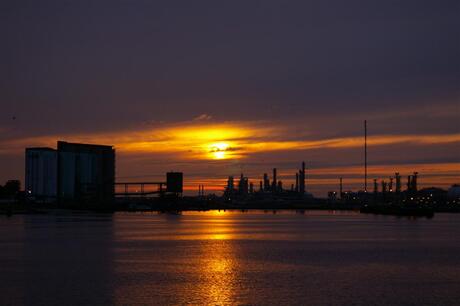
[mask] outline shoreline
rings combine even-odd
[[[303,213],[306,211],[333,211],[356,212],[366,214],[391,215],[398,216],[421,216],[413,213],[400,214],[389,209],[376,211],[366,211],[359,207],[345,207],[333,206],[319,207],[315,206],[307,207],[283,207],[279,206],[267,207],[240,207],[216,206],[214,207],[204,207],[176,208],[172,207],[168,208],[159,208],[115,209],[107,209],[83,207],[79,208],[71,207],[56,207],[52,208],[48,207],[12,207],[8,210],[0,206],[0,215],[8,216],[17,215],[52,215],[93,214],[110,215],[117,212],[124,213],[160,213],[179,214],[183,212],[196,212],[219,211],[239,211],[243,212],[252,211],[289,211]],[[433,209],[432,213],[460,213],[460,209]]]

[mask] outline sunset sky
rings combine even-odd
[[[115,145],[117,152],[117,181],[158,180],[169,170],[184,171],[186,189],[195,192],[202,183],[208,192],[221,191],[227,176],[245,173],[257,186],[264,172],[271,174],[271,169],[276,166],[285,187],[290,186],[303,159],[307,165],[307,191],[323,197],[328,190],[338,190],[338,177],[343,176],[346,190],[363,188],[363,120],[368,119],[369,135],[369,186],[373,178],[387,178],[398,171],[404,176],[418,170],[422,187],[435,186],[446,188],[460,180],[460,1],[323,1],[101,1],[35,1],[7,0],[0,3],[0,185],[9,179],[24,179],[24,148],[34,146],[56,146],[57,140]]]

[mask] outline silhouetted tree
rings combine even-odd
[[[20,181],[18,180],[11,180],[7,181],[3,188],[4,195],[9,196],[15,196],[19,193],[20,189]]]

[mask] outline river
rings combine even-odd
[[[460,214],[436,214],[433,219],[417,219],[370,215],[348,212],[307,211],[300,213],[285,211],[258,211],[250,212],[228,211],[210,211],[206,212],[185,212],[180,215],[149,213],[116,213],[112,215],[82,214],[15,215],[11,217],[0,216],[0,305],[185,305],[397,305],[455,305],[460,303]]]

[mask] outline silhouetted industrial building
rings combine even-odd
[[[244,177],[243,173],[241,173],[240,179],[239,181],[238,190],[240,194],[248,194],[249,190],[249,182],[247,177]]]
[[[272,188],[272,192],[276,192],[277,190],[277,169],[275,168],[273,168],[273,175]]]
[[[268,201],[278,199],[296,199],[294,200],[308,199],[312,198],[312,195],[306,192],[306,179],[305,162],[302,162],[302,165],[300,169],[296,170],[295,176],[296,180],[294,189],[294,184],[288,184],[283,187],[283,183],[278,174],[277,168],[272,168],[273,174],[272,180],[271,181],[267,173],[263,173],[263,178],[259,182],[259,188],[257,189],[256,183],[251,181],[241,173],[237,186],[232,175],[227,178],[227,184],[224,190],[224,197],[226,201],[230,201],[234,200],[241,201]]]
[[[460,185],[456,184],[454,184],[448,189],[447,196],[449,199],[454,200],[460,201]]]
[[[302,162],[302,166],[301,170],[299,170],[299,191],[302,195],[303,194],[306,192],[306,188],[305,179],[306,178],[305,171],[305,162]]]
[[[396,183],[396,193],[400,193],[401,191],[401,176],[398,171],[397,173],[396,171],[395,175]]]
[[[176,193],[182,193],[183,191],[183,173],[181,172],[168,172],[167,175],[167,180],[166,184],[167,188],[167,192]]]
[[[105,203],[113,201],[114,194],[115,172],[115,151],[112,146],[86,144],[72,143],[58,141],[56,150],[49,148],[30,148],[26,149],[26,191],[28,196],[46,198],[57,197],[57,199],[63,202],[70,201],[89,201],[95,203]]]
[[[232,193],[233,193],[234,189],[234,178],[233,176],[229,176],[227,182],[227,190]]]
[[[270,189],[270,183],[267,173],[264,173],[263,177],[263,181],[264,191],[269,191]]]
[[[32,197],[38,200],[47,201],[55,200],[57,195],[57,152],[55,149],[43,147],[39,147],[37,148],[27,148],[25,152],[25,192],[28,197]]]
[[[115,151],[112,146],[72,143],[58,141],[58,198],[64,200],[87,200],[105,202],[112,202],[114,195],[115,171]]]
[[[414,172],[414,173],[411,177],[411,175],[408,176],[407,187],[407,191],[410,192],[417,192],[417,187],[418,189],[417,182],[418,172]]]
[[[299,192],[299,173],[296,173],[295,180],[295,189],[294,187],[295,192]]]

